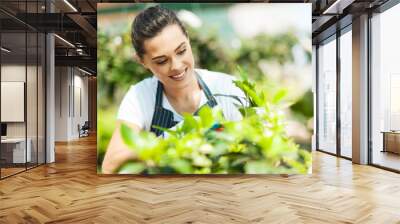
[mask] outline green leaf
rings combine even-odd
[[[137,139],[138,134],[136,133],[132,130],[127,125],[122,123],[120,129],[122,138],[124,142],[127,146],[131,148],[136,148],[135,139]]]
[[[244,80],[248,80],[248,76],[246,72],[238,65],[237,67],[236,67],[239,72],[240,77]]]
[[[193,169],[190,162],[186,160],[182,159],[178,159],[173,162],[172,166],[178,173],[187,174],[191,174],[193,173]]]
[[[252,161],[245,164],[245,173],[248,174],[266,174],[271,173],[271,167],[264,161]]]
[[[201,122],[201,127],[204,128],[208,128],[212,126],[214,122],[212,110],[210,107],[206,106],[201,108],[198,114],[199,114]]]
[[[198,130],[198,126],[199,126],[197,121],[193,116],[189,114],[185,114],[184,117],[184,121],[181,129],[180,130],[184,133],[188,133],[195,130]]]
[[[276,94],[274,96],[272,100],[272,104],[273,103],[275,104],[280,102],[287,94],[287,89],[281,89],[279,90],[278,90]]]
[[[243,155],[244,156],[239,156],[234,159],[231,164],[231,166],[236,166],[244,164],[249,160],[251,159],[250,157]]]
[[[167,128],[162,127],[160,126],[154,125],[151,127],[153,127],[162,131],[166,132],[171,135],[176,136],[177,134],[177,132],[178,131],[174,130]]]
[[[208,167],[203,167],[199,169],[197,169],[193,172],[196,174],[209,174],[211,173],[211,169]]]
[[[126,163],[119,168],[118,171],[119,174],[139,174],[145,170],[145,165],[141,164],[143,163],[135,162],[128,162],[130,163]]]
[[[236,80],[234,81],[233,81],[236,86],[242,90],[249,99],[251,108],[252,107],[255,106],[263,106],[265,103],[264,98],[262,95],[258,96],[258,95],[255,91],[255,85],[252,83],[248,81],[240,81]]]
[[[193,163],[195,166],[202,167],[210,167],[212,165],[212,161],[208,158],[205,156],[201,154],[197,154],[193,156]]]
[[[215,158],[227,153],[229,149],[229,145],[225,144],[227,143],[220,141],[215,145],[214,145],[213,149],[210,154],[210,156]]]

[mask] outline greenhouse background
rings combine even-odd
[[[272,94],[283,87],[288,90],[284,101],[287,106],[283,112],[285,116],[287,134],[305,149],[311,150],[313,127],[313,106],[311,56],[311,5],[305,4],[208,4],[202,3],[176,4],[160,4],[175,11],[180,19],[184,22],[188,30],[197,67],[238,76],[237,66],[248,72],[251,79],[268,92]],[[134,51],[130,39],[130,26],[136,14],[145,8],[156,4],[104,3],[98,5],[98,154],[98,165],[102,162],[105,151],[114,129],[116,113],[122,98],[130,86],[152,75],[133,60]]]

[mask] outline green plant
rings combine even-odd
[[[265,92],[257,90],[255,84],[248,80],[246,72],[239,70],[243,80],[233,81],[247,96],[249,103],[249,107],[239,106],[243,117],[242,121],[236,122],[228,121],[223,118],[221,111],[207,107],[202,108],[197,117],[186,114],[182,123],[174,129],[162,129],[170,134],[166,139],[157,138],[153,133],[147,132],[136,133],[123,125],[121,129],[121,134],[128,147],[136,153],[137,159],[126,163],[119,168],[118,173],[132,173],[155,174],[165,173],[198,174],[236,174],[241,173],[256,174],[307,173],[311,166],[311,156],[310,152],[302,149],[289,138],[285,134],[283,118],[279,108],[279,103],[285,95],[285,91],[279,91],[273,96],[267,97]]]
[[[102,119],[98,119],[97,128],[98,137],[97,142],[97,160],[98,168],[101,169],[101,167],[108,143],[112,136],[113,132],[115,128],[116,118],[117,108],[113,107],[109,107],[111,108],[103,109],[98,111],[98,116]]]

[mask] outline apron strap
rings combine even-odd
[[[158,81],[158,83],[156,97],[155,109],[154,112],[150,129],[150,131],[154,133],[158,136],[162,134],[164,132],[163,131],[154,127],[153,126],[153,125],[161,127],[168,128],[175,126],[178,122],[174,121],[174,117],[172,112],[163,108],[162,106],[163,94],[163,87],[160,81]]]
[[[203,80],[200,75],[197,74],[197,71],[196,74],[196,75],[200,85],[202,88],[208,101],[207,100],[207,104],[211,107],[213,107],[217,105],[217,102],[215,98],[204,81]]]
[[[162,107],[163,87],[162,83],[159,80],[158,82],[156,94],[156,99],[155,106],[158,107]]]
[[[203,80],[200,75],[197,74],[197,72],[196,72],[196,76],[200,85],[202,88],[204,92],[207,99],[207,103],[201,106],[194,114],[194,115],[198,115],[198,113],[204,106],[208,106],[212,108],[217,105],[217,102],[215,98],[204,81]]]
[[[170,128],[176,125],[178,122],[174,121],[174,117],[173,112],[162,107],[163,95],[163,87],[162,82],[158,81],[156,96],[155,108],[150,129],[150,131],[154,133],[158,136],[162,134],[163,131],[153,127],[153,125],[165,128]],[[207,103],[201,106],[193,115],[197,115],[198,111],[203,107],[207,105],[210,107],[213,107],[217,105],[217,102],[208,87],[200,76],[196,71],[196,76],[199,83],[204,92],[207,99]]]

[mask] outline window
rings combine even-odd
[[[399,4],[379,14],[375,14],[371,19],[372,39],[372,53],[371,57],[372,61],[371,82],[371,96],[370,100],[371,108],[371,123],[372,156],[371,154],[373,164],[393,169],[400,170],[400,102],[399,98],[400,94],[400,66],[398,54],[400,51],[400,34],[397,29],[400,18],[400,6]]]
[[[318,113],[318,149],[324,151],[332,153],[336,153],[336,41],[333,37],[332,40],[324,44],[319,46],[318,51]]]
[[[340,148],[341,156],[352,158],[352,36],[351,27],[348,27],[351,29],[340,36]]]

